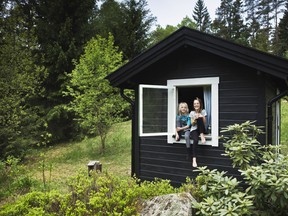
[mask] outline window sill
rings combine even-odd
[[[212,137],[210,133],[209,135],[205,135],[206,143],[204,144],[201,142],[201,138],[199,137],[198,145],[202,145],[205,146],[203,145],[210,146],[212,146]],[[175,140],[175,138],[173,138],[173,144],[177,144],[175,143],[182,144],[186,144],[185,138],[182,138],[178,141]],[[190,137],[191,144],[193,144],[193,141]]]

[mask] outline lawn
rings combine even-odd
[[[282,100],[281,103],[281,142],[283,153],[287,155],[288,153],[288,132],[287,134],[288,128],[288,102],[286,100]]]
[[[39,184],[41,186],[49,187],[49,189],[62,189],[65,191],[67,188],[66,184],[69,177],[74,176],[79,172],[87,172],[88,176],[88,169],[87,165],[90,160],[99,160],[102,165],[102,171],[112,173],[118,176],[129,177],[131,174],[131,120],[123,123],[115,124],[112,128],[107,137],[105,153],[100,154],[100,141],[99,137],[93,138],[87,138],[80,142],[70,143],[66,143],[42,149],[39,152],[35,151],[28,156],[26,160],[26,166],[28,171]]]

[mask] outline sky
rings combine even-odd
[[[149,8],[153,16],[157,17],[157,24],[163,27],[166,27],[166,25],[171,25],[175,26],[179,24],[182,20],[183,18],[187,16],[192,19],[192,14],[197,0],[147,0],[148,5],[147,8]],[[221,0],[204,0],[204,3],[207,8],[209,13],[212,20],[215,18],[215,12],[216,10],[220,5]]]

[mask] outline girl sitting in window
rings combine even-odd
[[[206,112],[204,108],[203,110],[203,104],[201,100],[202,99],[196,98],[193,102],[193,106],[194,110],[190,112],[190,116],[192,124],[191,129],[191,135],[193,142],[193,146],[192,157],[193,157],[192,161],[192,165],[193,167],[197,167],[196,154],[196,150],[198,143],[199,139],[199,135],[200,135],[202,144],[205,144],[206,140],[204,134],[205,130],[206,118],[207,113]]]
[[[191,147],[190,138],[190,133],[191,121],[189,115],[189,109],[187,103],[183,102],[179,103],[178,111],[178,115],[176,117],[176,141],[180,141],[180,137],[184,135],[186,143],[186,148],[188,152],[188,160],[191,161],[191,150],[190,145]]]

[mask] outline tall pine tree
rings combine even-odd
[[[242,4],[241,0],[235,0],[237,1],[229,0],[221,0],[221,2],[220,6],[216,11],[216,18],[213,23],[212,28],[215,35],[229,40],[244,44],[247,44],[247,33],[245,25],[241,15],[242,11]]]
[[[122,24],[122,30],[123,36],[119,46],[127,59],[131,59],[145,50],[150,42],[150,34],[151,28],[156,19],[153,15],[152,17],[150,10],[147,7],[147,0],[126,0],[120,5],[122,6],[124,22]]]
[[[69,102],[69,98],[63,97],[62,92],[65,88],[67,80],[65,73],[70,73],[74,67],[72,60],[74,59],[78,59],[82,51],[83,46],[91,37],[93,32],[90,31],[89,19],[91,19],[96,0],[72,0],[68,1],[64,0],[30,0],[30,3],[35,7],[35,17],[36,31],[39,45],[38,54],[39,60],[38,64],[47,68],[48,74],[43,86],[45,89],[45,95],[42,101],[42,104],[45,110],[45,114],[48,125],[48,129],[51,134],[54,141],[67,140],[73,136],[73,114],[65,112],[64,105]]]
[[[33,53],[37,48],[37,46],[34,28],[29,21],[29,16],[26,16],[24,12],[29,6],[22,2],[6,0],[1,3],[0,20],[1,26],[0,34],[1,38],[0,47],[0,159],[6,158],[10,155],[21,158],[31,147],[41,142],[41,134],[45,135],[43,128],[45,122],[40,117],[41,108],[35,104],[35,97],[41,95],[41,77],[45,77],[45,70],[35,64],[35,58]]]
[[[246,18],[247,32],[249,32],[249,37],[248,42],[249,40],[249,45],[252,46],[251,44],[251,40],[253,44],[253,42],[256,38],[257,32],[259,31],[260,27],[259,20],[258,22],[257,15],[257,10],[259,2],[259,0],[245,0],[244,3],[244,11],[247,15]]]
[[[277,44],[279,45],[276,48],[276,54],[278,54],[280,56],[288,58],[288,1],[286,4],[286,8],[284,12],[284,14],[281,20],[280,19],[278,35],[279,40]]]
[[[208,32],[210,31],[210,27],[211,21],[209,13],[206,6],[205,5],[203,0],[198,0],[194,8],[192,16],[196,23],[197,27],[198,30],[204,32]]]
[[[98,15],[94,21],[94,22],[98,27],[97,33],[106,39],[111,32],[114,37],[115,43],[123,53],[125,59],[131,59],[142,52],[143,50],[147,48],[150,43],[150,31],[152,26],[156,19],[156,18],[151,15],[150,11],[147,7],[147,0],[125,0],[120,3],[114,0],[104,0],[104,1],[100,8]]]

